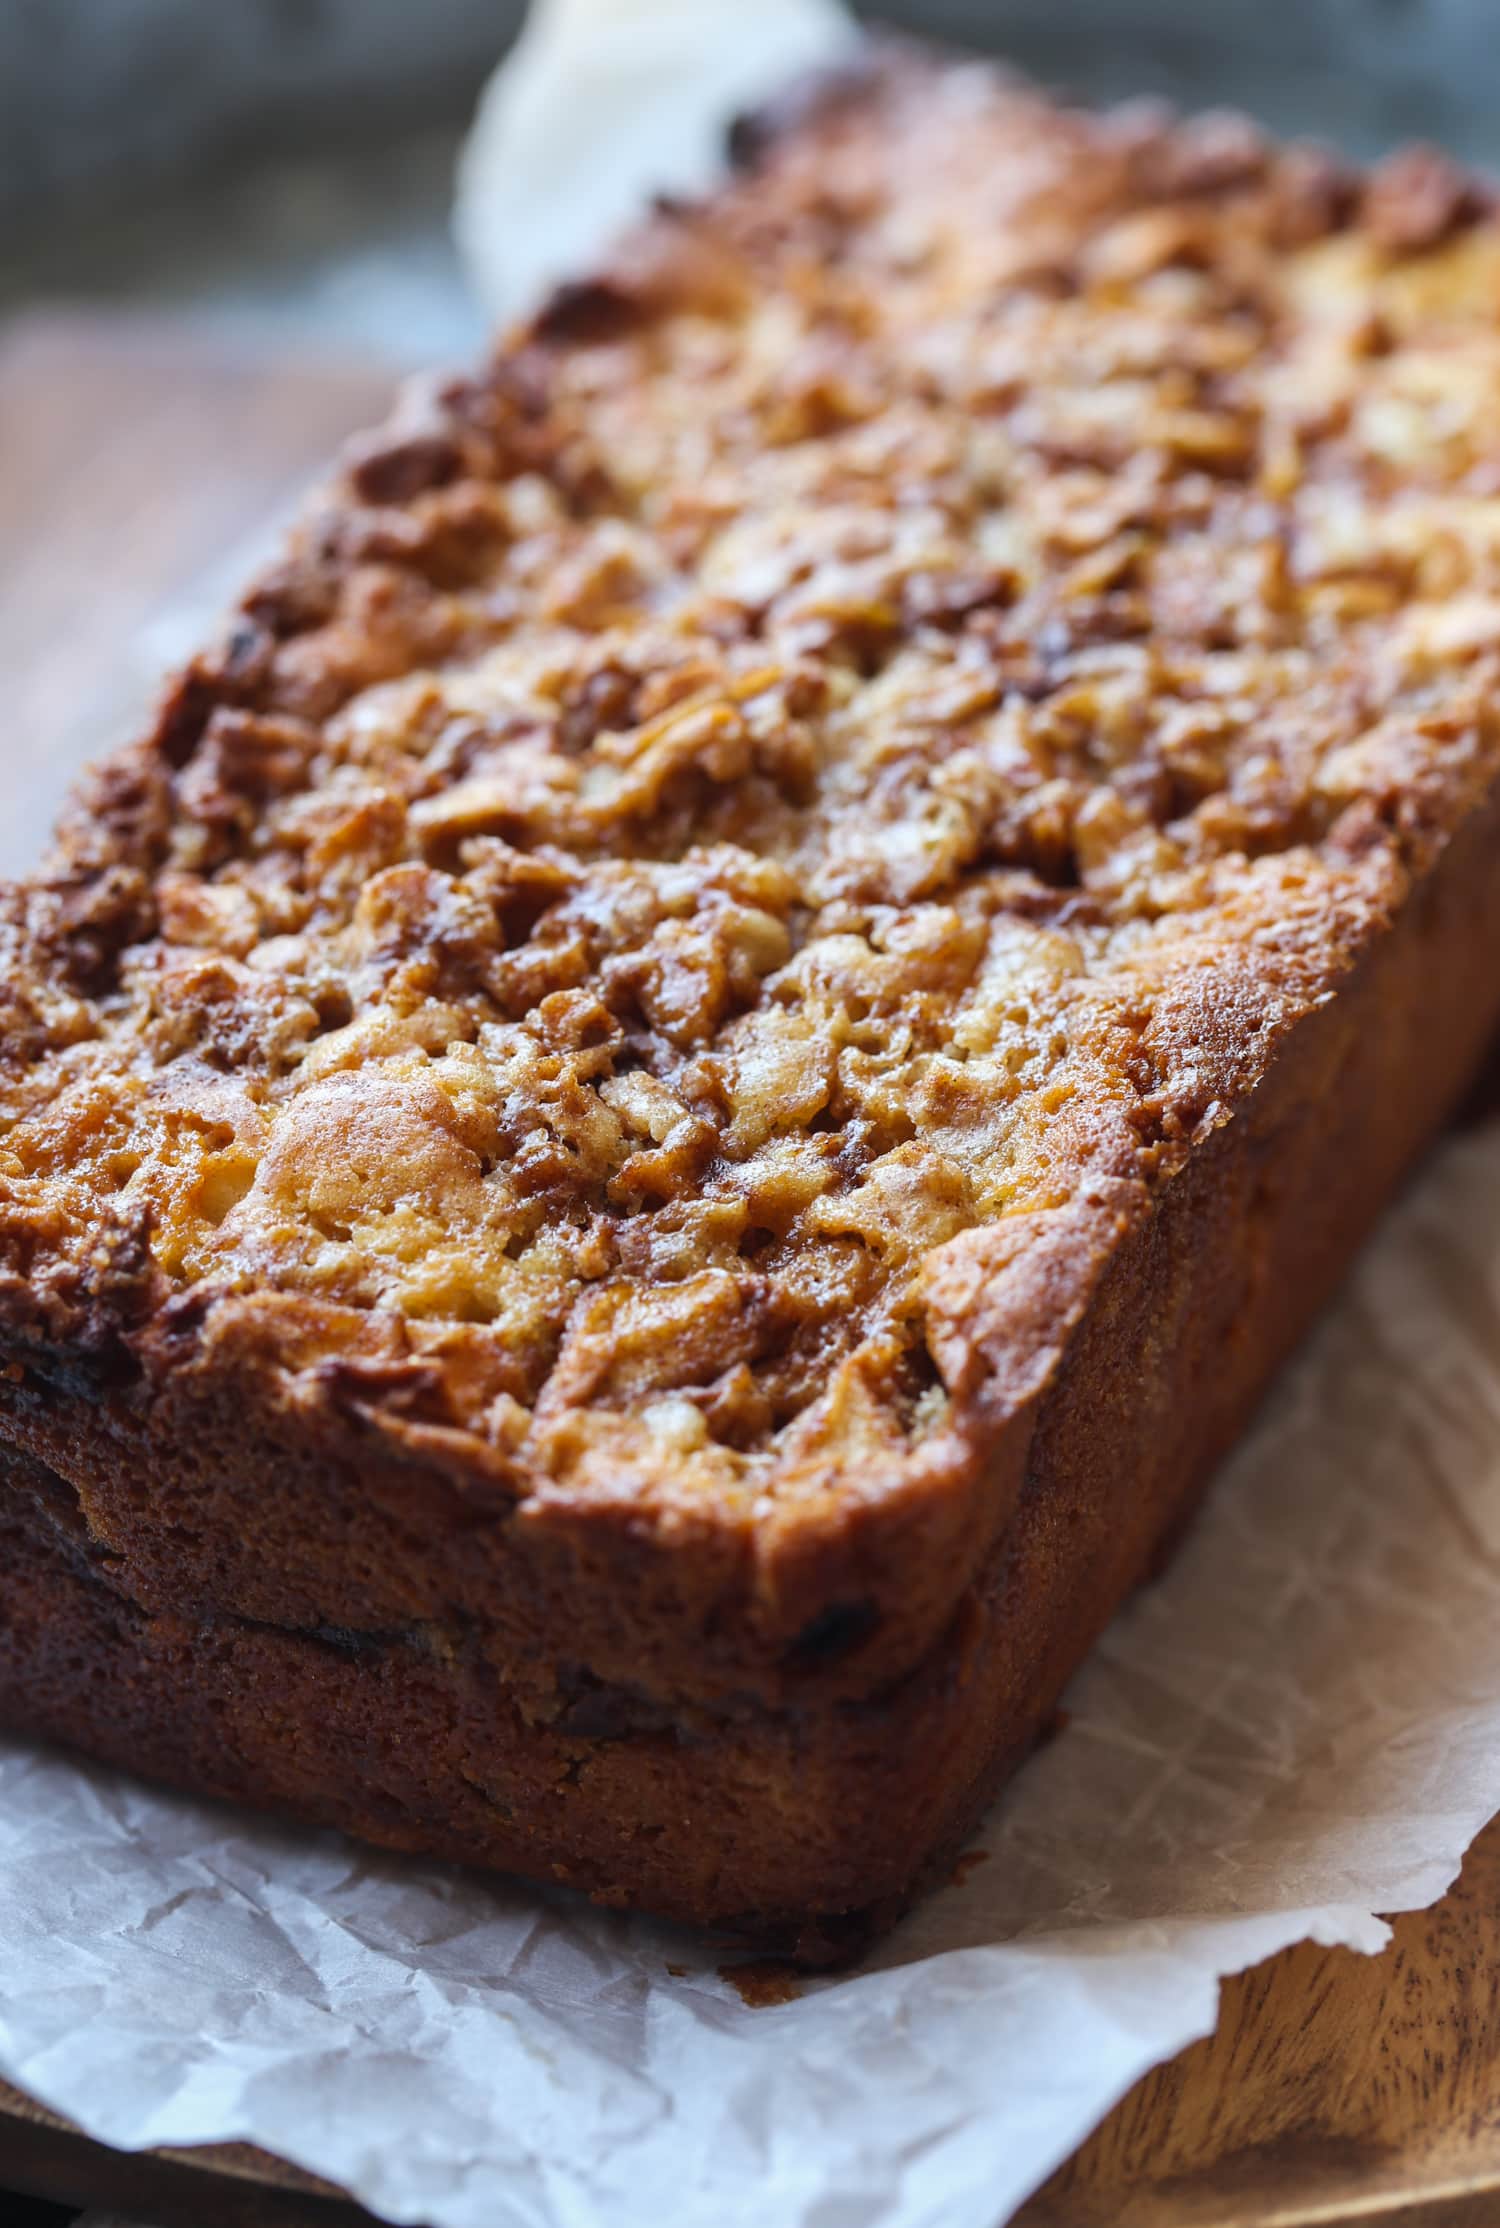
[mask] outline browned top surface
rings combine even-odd
[[[763,144],[749,173],[705,210],[663,216],[472,380],[444,387],[351,461],[219,652],[184,678],[143,746],[105,769],[44,877],[5,894],[0,1126],[0,1309],[54,1347],[272,1310],[289,1361],[363,1347],[408,1415],[457,1431],[522,1493],[602,1494],[740,1516],[880,1494],[895,1478],[967,1472],[1000,1406],[1031,1383],[1034,1316],[1065,1311],[1067,1213],[1143,1194],[1234,1109],[1286,1025],[1321,1000],[1498,761],[1490,702],[1500,662],[1500,227],[1435,158],[1408,157],[1363,183],[1222,118],[1174,129],[1144,111],[1067,115],[982,67],[902,64]]]

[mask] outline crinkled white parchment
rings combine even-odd
[[[750,2010],[716,1972],[724,1948],[521,1887],[395,1860],[182,1800],[14,1743],[0,1747],[0,2072],[105,2140],[127,2146],[249,2138],[349,2187],[376,2212],[451,2228],[994,2228],[1145,2070],[1214,2025],[1218,1978],[1304,1936],[1374,1951],[1386,1934],[1376,1914],[1438,1897],[1500,1791],[1500,1128],[1450,1145],[1392,1218],[1226,1475],[1169,1576],[1123,1615],[1073,1689],[1068,1729],[1021,1774],[979,1838],[989,1857],[927,1903],[857,1975],[810,1983],[796,2002]]]
[[[0,2073],[117,2146],[250,2139],[348,2187],[377,2213],[458,2228],[995,2228],[1141,2074],[1214,2025],[1219,1978],[1305,1936],[1375,1951],[1386,1935],[1376,1914],[1431,1902],[1500,1800],[1500,1129],[1450,1146],[1393,1217],[1227,1473],[1169,1577],[1122,1616],[1069,1696],[1069,1728],[1022,1773],[979,1838],[989,1857],[927,1903],[857,1975],[808,1984],[796,2002],[752,2011],[717,1974],[722,1948],[522,1887],[401,1861],[153,1792],[54,1754],[0,1743]]]

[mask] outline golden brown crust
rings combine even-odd
[[[1499,224],[1474,186],[1425,153],[1359,179],[1311,150],[1271,148],[1240,118],[1063,112],[990,69],[900,53],[741,144],[749,167],[706,207],[666,209],[504,345],[483,377],[432,389],[354,453],[216,652],[180,678],[151,736],[101,770],[42,876],[0,894],[0,1433],[70,1485],[146,1610],[296,1628],[466,1627],[540,1710],[575,1675],[675,1714],[861,1705],[917,1673],[972,1602],[1028,1490],[1033,1434],[1128,1249],[1420,894],[1500,772]]]

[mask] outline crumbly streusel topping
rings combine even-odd
[[[1438,157],[1408,154],[1361,181],[1313,151],[1273,151],[1240,119],[1065,114],[986,68],[903,61],[769,143],[713,205],[654,218],[600,282],[568,291],[478,379],[438,390],[362,452],[243,611],[225,651],[186,676],[149,743],[104,769],[46,876],[4,900],[0,1255],[36,1289],[75,1292],[125,1258],[159,1290],[276,1291],[405,1319],[415,1348],[451,1362],[464,1424],[532,1473],[609,1476],[664,1463],[728,1493],[762,1492],[817,1445],[860,1461],[931,1429],[945,1403],[930,1309],[941,1248],[978,1224],[1060,1203],[1097,1174],[1160,1182],[1253,1084],[1278,1033],[1319,1000],[1496,763],[1500,620],[1500,228]]]

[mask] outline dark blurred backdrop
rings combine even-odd
[[[0,0],[0,305],[40,293],[181,302],[274,333],[281,323],[415,359],[468,345],[472,331],[444,228],[454,149],[483,77],[516,31],[520,0]],[[1317,132],[1362,152],[1413,134],[1441,139],[1476,161],[1500,160],[1500,0],[904,0],[888,0],[870,12],[917,30],[1005,50],[1047,80],[1097,95],[1156,89],[1190,102],[1235,100],[1282,129]],[[753,0],[701,0],[706,8],[753,5]]]
[[[0,208],[33,210],[53,193],[95,178],[162,180],[209,159],[223,164],[262,154],[270,141],[302,148],[457,120],[471,103],[478,81],[516,30],[521,0],[0,0]],[[1200,96],[1230,86],[1292,128],[1328,127],[1373,138],[1417,128],[1476,145],[1490,132],[1500,77],[1500,10],[1489,0],[1107,0],[889,0],[861,11],[941,36],[1006,48],[1043,73],[1096,91],[1148,85]],[[753,0],[702,0],[707,9],[753,5]]]

